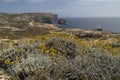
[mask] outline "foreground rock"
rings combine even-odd
[[[10,76],[6,74],[5,74],[4,70],[0,69],[0,80],[12,80],[11,77],[12,76]]]

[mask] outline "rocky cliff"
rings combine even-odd
[[[15,23],[20,23],[21,21],[23,25],[24,24],[31,21],[43,23],[53,23],[57,22],[57,20],[58,16],[56,14],[48,13],[22,13],[18,14],[4,13],[0,13],[0,25],[15,25]]]

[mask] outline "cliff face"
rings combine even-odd
[[[17,22],[31,22],[31,21],[43,23],[56,23],[57,21],[58,16],[56,14],[48,13],[26,13],[16,14],[4,13],[0,13],[0,24],[2,25],[9,24]]]

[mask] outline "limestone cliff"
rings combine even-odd
[[[22,13],[18,14],[6,13],[0,13],[0,25],[16,25],[14,24],[22,22],[22,24],[27,24],[27,22],[31,22],[31,21],[43,23],[56,23],[57,22],[57,18],[58,18],[57,14],[47,13]]]

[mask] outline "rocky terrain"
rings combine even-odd
[[[54,31],[61,30],[55,25],[53,24],[56,23],[57,19],[57,15],[56,14],[46,13],[24,13],[18,14],[4,13],[0,13],[0,37],[3,38],[15,39],[17,38],[28,37],[36,35],[45,34],[49,32],[50,31]]]
[[[59,28],[56,24],[57,19],[57,15],[56,14],[46,13],[27,13],[15,14],[1,13],[0,16],[0,80],[120,80],[120,43],[120,34],[115,34],[111,32],[102,31],[94,30],[72,29],[65,29]]]
[[[119,34],[112,34],[112,32],[99,31],[91,30],[76,29],[64,29],[64,30],[60,28],[59,29],[57,25],[56,25],[58,21],[59,21],[58,16],[57,14],[47,13],[22,13],[18,14],[6,13],[0,13],[0,38],[15,39],[20,38],[31,37],[37,35],[41,35],[46,34],[52,32],[60,31],[65,32],[72,33],[74,35],[78,35],[76,36],[84,38],[87,37],[96,38],[105,37],[109,37],[113,36],[114,37],[119,36]]]

